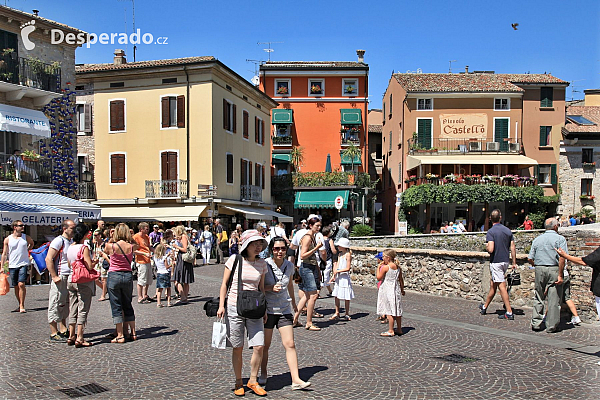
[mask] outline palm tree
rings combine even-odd
[[[355,145],[354,143],[350,142],[350,143],[342,153],[342,157],[348,159],[350,159],[351,163],[352,170],[352,174],[354,174],[354,161],[355,157],[360,159],[361,155],[361,151],[360,147]]]
[[[294,167],[295,172],[300,172],[300,168],[303,162],[304,156],[303,158],[304,148],[302,147],[294,146],[291,151],[290,154],[291,158],[291,162]]]

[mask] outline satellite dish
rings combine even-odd
[[[258,76],[254,76],[251,80],[251,83],[256,86],[258,86],[260,81]]]

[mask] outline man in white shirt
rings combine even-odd
[[[49,297],[48,318],[51,333],[50,338],[50,342],[64,342],[68,335],[68,331],[66,322],[69,312],[69,308],[67,284],[71,271],[67,258],[67,252],[72,240],[74,233],[75,223],[71,220],[67,219],[62,222],[62,235],[57,237],[51,242],[46,259],[46,265],[51,277]],[[61,324],[60,331],[58,326],[59,322]]]
[[[12,222],[13,233],[5,238],[0,265],[3,266],[8,258],[10,276],[19,307],[15,312],[25,313],[26,311],[24,304],[26,293],[25,283],[27,275],[27,269],[30,263],[28,251],[33,247],[34,243],[32,239],[24,233],[25,226],[21,220],[16,220]]]

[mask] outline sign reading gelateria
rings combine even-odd
[[[441,138],[487,138],[488,115],[484,113],[474,113],[470,114],[439,114],[441,128],[440,135]]]

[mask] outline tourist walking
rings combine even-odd
[[[257,377],[262,359],[264,344],[264,331],[263,318],[255,319],[245,318],[237,314],[238,280],[241,276],[243,291],[256,291],[265,292],[264,285],[267,268],[266,261],[257,257],[267,245],[266,241],[257,230],[248,230],[243,233],[241,238],[240,255],[231,255],[226,263],[220,290],[220,302],[217,317],[222,319],[227,312],[227,323],[228,345],[233,346],[232,361],[236,381],[235,382],[234,395],[241,396],[245,394],[242,378],[242,357],[244,341],[244,337],[248,336],[248,346],[253,349],[250,365],[251,371],[247,387],[261,397],[268,393],[257,383]],[[231,275],[231,287],[227,287]],[[225,301],[227,301],[227,311],[225,307]],[[235,265],[236,271],[232,273]]]
[[[138,246],[138,249],[134,251],[137,267],[137,283],[138,303],[150,303],[151,299],[148,295],[148,291],[153,279],[153,270],[151,262],[151,251],[150,238],[148,234],[149,230],[149,225],[145,222],[141,222],[138,226],[138,232],[132,237]]]
[[[204,229],[200,236],[201,253],[203,258],[204,266],[210,263],[211,250],[213,243],[213,235],[210,231],[210,226],[205,224]]]
[[[377,314],[387,316],[388,327],[388,331],[380,333],[380,336],[389,337],[396,335],[402,335],[402,298],[405,294],[403,277],[401,268],[395,262],[397,253],[391,249],[385,249],[382,255],[383,260],[378,267],[376,279],[381,282],[378,293],[377,304]],[[398,329],[394,330],[394,323],[395,321]]]
[[[265,341],[261,366],[261,374],[257,382],[264,386],[267,382],[268,351],[271,345],[274,327],[278,329],[284,347],[292,381],[292,390],[304,389],[310,386],[310,382],[305,382],[299,377],[297,356],[293,330],[293,313],[296,308],[293,284],[291,278],[294,272],[294,265],[289,261],[285,259],[287,250],[287,242],[284,237],[275,236],[269,244],[270,257],[266,259],[268,270],[265,276],[265,293],[267,304],[267,319],[264,325],[264,331]]]
[[[89,347],[93,344],[84,340],[84,328],[87,323],[90,308],[95,290],[95,280],[87,282],[76,283],[72,282],[72,275],[67,285],[69,296],[69,337],[67,340],[67,345],[75,345],[75,347]],[[78,223],[74,229],[73,242],[69,247],[67,251],[67,256],[69,264],[72,269],[76,262],[90,271],[94,271],[95,267],[98,262],[98,258],[92,259],[90,249],[84,243],[90,231],[89,227],[83,223]]]
[[[110,257],[110,264],[107,283],[113,321],[116,327],[116,336],[110,343],[125,343],[126,337],[129,331],[129,339],[133,340],[137,340],[135,325],[135,315],[132,303],[133,279],[131,265],[134,252],[138,246],[134,242],[127,224],[120,223],[115,227],[112,239],[114,241],[106,247],[107,252]]]
[[[333,273],[329,283],[335,282],[335,285],[332,294],[335,298],[335,313],[329,320],[335,320],[339,319],[341,315],[340,306],[340,300],[344,300],[345,304],[344,308],[345,312],[343,319],[347,321],[351,321],[350,310],[350,301],[354,298],[354,294],[350,277],[350,272],[352,257],[350,250],[350,243],[348,238],[340,238],[335,244],[338,249],[338,261],[334,264]]]
[[[173,265],[173,258],[168,255],[166,251],[167,249],[165,243],[161,243],[155,247],[153,259],[157,269],[157,278],[156,283],[157,297],[157,307],[162,309],[162,294],[164,288],[166,292],[167,307],[171,307],[171,275],[170,271]]]
[[[239,254],[239,235],[237,230],[233,230],[235,231],[232,231],[231,236],[229,240],[229,254],[232,255]]]
[[[175,303],[177,304],[183,305],[188,304],[189,285],[194,282],[193,264],[183,260],[182,255],[187,252],[187,246],[191,245],[183,225],[179,225],[172,229],[175,237],[175,241],[172,245],[178,252],[173,274],[173,279],[176,283],[180,297],[180,300]]]
[[[514,320],[514,316],[511,307],[505,279],[505,275],[509,265],[509,261],[512,260],[512,267],[516,269],[516,249],[513,234],[509,229],[500,223],[502,216],[500,210],[494,209],[491,213],[490,218],[493,224],[486,234],[486,249],[490,256],[490,288],[485,302],[479,306],[480,314],[485,315],[488,307],[493,299],[497,291],[499,291],[506,310],[503,314],[497,317],[503,319]]]
[[[75,224],[72,220],[67,219],[61,224],[62,231],[62,235],[58,236],[50,243],[45,261],[51,278],[49,294],[48,315],[48,320],[50,328],[50,342],[64,342],[68,336],[67,321],[69,313],[68,292],[67,287],[68,279],[71,273],[67,257],[67,252],[72,240],[74,232]]]
[[[544,320],[544,302],[547,297],[548,303],[548,308],[545,321],[546,328],[546,332],[551,333],[557,332],[560,319],[560,301],[562,296],[563,288],[565,257],[559,257],[555,249],[563,249],[565,256],[568,252],[566,239],[562,236],[558,234],[558,221],[554,218],[548,218],[545,222],[545,227],[546,231],[541,235],[535,238],[532,243],[528,258],[529,263],[535,266],[535,293],[532,318],[531,323],[532,330],[539,331],[543,329],[542,324]]]
[[[5,238],[4,242],[2,255],[0,265],[0,269],[4,266],[8,257],[9,273],[17,301],[18,307],[14,312],[26,313],[25,302],[26,292],[26,288],[25,284],[27,276],[27,270],[30,264],[29,259],[29,251],[33,248],[34,244],[33,240],[24,233],[25,226],[21,220],[14,220],[11,225],[13,230],[12,234]]]
[[[325,248],[326,257],[325,262],[326,263],[322,281],[323,282],[323,286],[327,288],[329,295],[332,295],[332,285],[330,281],[332,274],[333,268],[334,256],[337,260],[337,250],[335,246],[334,242],[332,238],[336,232],[329,226],[325,226],[327,227],[323,227],[322,232],[324,239],[323,244]]]
[[[222,248],[222,242],[225,241],[223,231],[224,233],[224,227],[220,224],[220,219],[215,219],[215,224],[213,228],[213,232],[216,236],[216,240],[214,241],[216,250],[216,263],[219,264],[224,262],[224,258]]]

